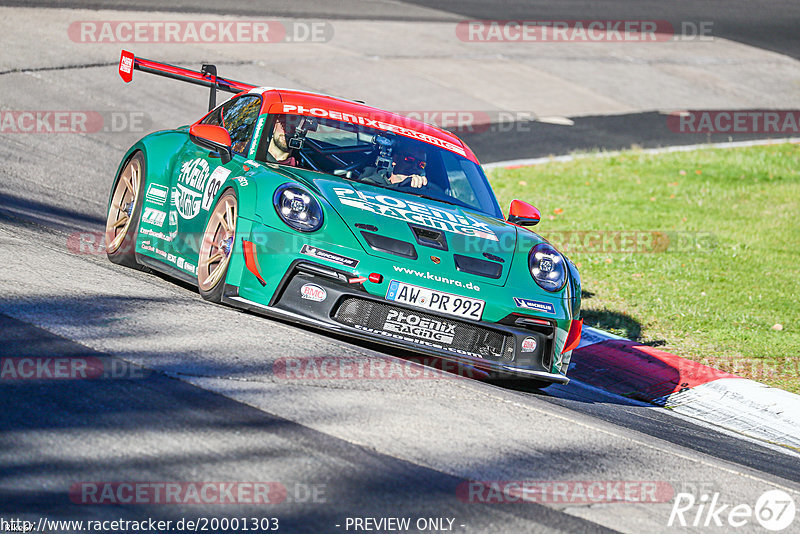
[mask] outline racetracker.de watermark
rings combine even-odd
[[[470,366],[431,357],[412,357],[402,360],[396,360],[372,358],[353,358],[330,356],[320,357],[292,357],[280,358],[273,363],[272,370],[275,377],[285,380],[424,380],[471,378],[485,378],[488,374]],[[435,325],[421,323],[417,325],[420,329],[431,330]],[[416,316],[418,320],[424,321]]]
[[[759,359],[727,356],[712,356],[701,358],[700,363],[719,370],[753,380],[760,381],[771,381],[794,382],[800,381],[800,355],[790,355],[776,360]]]
[[[273,481],[131,481],[86,481],[73,484],[69,489],[69,498],[72,503],[82,505],[181,505],[198,504],[231,505],[253,504],[258,505],[279,504],[285,502],[323,503],[327,501],[326,484],[284,483]]]
[[[795,136],[800,135],[800,110],[689,110],[670,113],[667,117],[667,125],[670,130],[676,133],[691,134],[703,133],[710,134],[772,134],[788,136]]]
[[[85,110],[0,110],[0,134],[86,134],[109,133],[143,133],[151,129],[152,121],[149,115],[142,111],[107,111]]]
[[[547,232],[546,237],[557,249],[566,254],[582,253],[587,254],[599,253],[604,254],[614,253],[627,254],[644,254],[674,252],[711,252],[717,245],[716,237],[709,232],[647,231],[555,231]]]
[[[494,132],[499,133],[531,132],[534,127],[533,123],[540,119],[534,112],[524,111],[474,110],[399,110],[395,112],[414,121],[420,121],[447,130],[458,135],[474,133]],[[542,119],[549,123],[552,119]]]
[[[630,43],[654,43],[672,41],[712,41],[713,21],[683,21],[677,24],[664,20],[640,20],[594,19],[592,20],[469,20],[458,23],[455,31],[458,39],[465,42],[479,42],[492,43],[503,42],[526,43],[594,43],[607,42]]]
[[[588,230],[550,231],[543,235],[563,254],[642,254],[687,252],[700,253],[712,252],[718,245],[716,236],[709,232]],[[539,241],[537,237],[523,233],[506,232],[492,239],[471,236],[464,236],[464,250],[468,253],[490,253],[498,254],[515,250],[531,250]],[[105,255],[104,233],[99,231],[83,231],[70,234],[66,242],[67,249],[75,255]],[[271,253],[298,253],[307,242],[304,236],[264,234],[250,234],[250,240],[257,245],[267,247]],[[204,234],[184,234],[181,243],[173,242],[173,246],[185,249],[177,252],[190,256],[196,255]],[[149,236],[155,234],[172,239],[171,235],[144,228],[139,232]],[[135,242],[131,241],[121,251],[131,253],[135,251]],[[142,247],[150,247],[150,241],[144,241]],[[166,212],[159,212],[164,214],[163,220],[167,219]]]
[[[127,379],[143,378],[150,372],[143,368],[115,358],[90,356],[21,356],[17,357],[0,357],[0,382],[9,381],[44,380],[81,380],[114,379],[126,378]]]
[[[467,503],[488,504],[521,503],[525,502],[545,504],[580,505],[608,503],[663,503],[671,501],[675,493],[672,485],[664,481],[620,481],[598,480],[574,481],[544,480],[499,480],[497,481],[469,481],[459,484],[456,490],[457,499]]]
[[[130,43],[153,43],[196,44],[200,43],[227,44],[318,43],[326,43],[332,40],[334,33],[333,25],[327,21],[295,21],[257,20],[244,21],[214,20],[114,21],[93,21],[73,21],[68,28],[68,36],[73,42],[94,44],[113,43],[121,44]]]

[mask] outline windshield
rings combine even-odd
[[[270,135],[266,158],[270,162],[301,167],[460,206],[476,210],[497,218],[503,218],[500,209],[481,167],[468,159],[447,149],[397,134],[360,125],[330,119],[287,114],[272,115]]]

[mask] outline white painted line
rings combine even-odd
[[[632,151],[643,154],[657,154],[692,151],[692,150],[720,148],[724,149],[753,146],[759,146],[788,143],[800,143],[800,138],[784,138],[782,139],[772,139],[732,142],[688,145],[646,149],[630,149],[624,152]],[[581,153],[565,155],[511,160],[482,164],[484,170],[492,170],[498,168],[539,165],[554,162],[566,162],[581,159],[596,157],[608,157],[620,155],[623,151],[607,151],[594,153]]]
[[[800,454],[800,395],[795,394],[744,378],[721,378],[686,390],[653,400],[651,405],[664,406],[671,415],[693,420],[703,426],[714,427],[738,434],[754,440],[780,446]],[[611,339],[626,339],[591,327],[584,327],[579,348],[602,342]],[[595,386],[580,383],[585,388],[599,390]],[[572,384],[579,383],[573,379]]]
[[[661,399],[667,409],[673,412],[708,422],[716,425],[751,437],[778,444],[800,451],[800,395],[795,394],[754,381],[741,378],[725,378],[702,384],[683,392],[673,394]]]

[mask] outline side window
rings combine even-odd
[[[223,106],[218,106],[213,112],[209,114],[202,120],[202,124],[207,124],[217,126],[222,126],[222,122],[221,115]]]
[[[222,106],[221,125],[227,129],[230,135],[232,143],[232,150],[237,153],[242,154],[246,152],[250,143],[254,127],[258,117],[261,106],[261,97],[254,95],[247,95],[232,100],[226,103]]]

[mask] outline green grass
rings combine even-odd
[[[515,169],[497,169],[489,175],[494,189],[504,207],[514,198],[525,200],[540,208],[543,219],[534,230],[559,245],[581,270],[584,294],[582,314],[587,324],[750,378],[800,393],[800,160],[800,145],[787,144],[732,149],[710,149],[655,155],[632,150],[618,155],[591,155],[568,162],[557,162]],[[609,239],[615,231],[639,232],[641,249],[653,252],[619,252],[585,241],[596,231],[604,231]],[[647,240],[660,235],[654,244]]]

